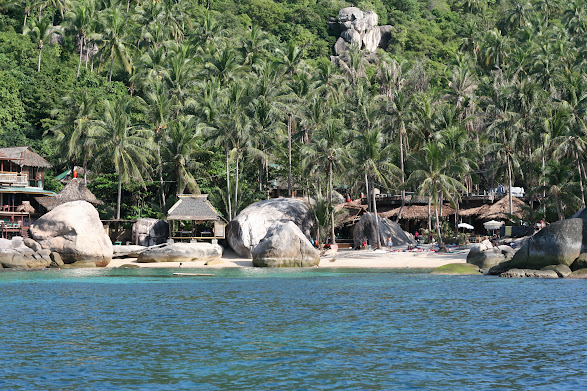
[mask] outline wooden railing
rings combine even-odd
[[[20,175],[18,173],[8,172],[0,172],[0,183],[5,183],[17,185],[22,186],[27,186],[28,184],[28,174]]]

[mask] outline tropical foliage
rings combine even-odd
[[[57,171],[75,164],[86,167],[95,177],[92,185],[107,190],[111,214],[122,217],[137,216],[136,204],[151,214],[163,213],[178,192],[207,192],[225,216],[232,217],[249,203],[267,196],[278,180],[287,181],[291,173],[290,185],[329,203],[336,189],[355,196],[364,191],[370,198],[375,188],[391,193],[417,192],[430,198],[433,210],[443,199],[457,203],[462,192],[484,191],[502,185],[524,187],[538,206],[531,216],[554,220],[567,216],[585,204],[585,150],[587,146],[586,11],[584,1],[453,0],[291,1],[254,0],[189,2],[184,0],[138,1],[43,1],[0,1],[0,142],[3,146],[28,144],[55,163]],[[354,47],[334,65],[329,58],[340,30],[330,22],[342,7],[352,5],[377,11],[381,24],[392,24],[392,38],[388,49],[369,56]]]

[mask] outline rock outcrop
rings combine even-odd
[[[217,244],[200,242],[196,243],[175,243],[160,247],[155,247],[149,248],[143,251],[138,255],[137,262],[142,263],[167,262],[177,262],[206,261],[221,258],[223,251],[221,246]]]
[[[414,245],[416,244],[415,240],[408,235],[398,224],[386,218],[379,217],[379,230],[380,242],[382,246],[386,245],[387,238],[391,235],[394,246],[399,245]],[[369,244],[374,246],[376,244],[377,234],[375,215],[372,213],[365,213],[355,225],[353,231],[353,240],[355,248],[359,248],[364,240],[367,239]]]
[[[58,253],[65,264],[73,264],[78,261],[94,263],[96,267],[104,267],[111,261],[113,253],[112,244],[105,232],[97,211],[94,206],[85,201],[73,201],[58,206],[37,220],[30,230],[33,238],[42,248]]]
[[[141,246],[151,246],[161,244],[166,242],[169,234],[169,226],[166,221],[149,218],[140,218],[132,225],[132,242]]]
[[[260,201],[248,206],[233,220],[227,225],[227,239],[230,246],[241,257],[252,258],[251,252],[266,235],[270,226],[277,222],[286,222],[290,221],[294,223],[309,240],[316,229],[313,216],[307,204],[303,201],[296,199],[279,198]]]
[[[571,266],[587,249],[587,235],[584,236],[583,232],[587,232],[587,216],[572,218],[553,223],[544,228],[529,239],[516,253],[510,261],[504,262],[491,268],[488,274],[500,274],[511,269],[533,269],[538,270],[550,265],[562,265]]]
[[[113,258],[124,258],[128,257],[133,258],[137,258],[139,254],[143,251],[147,249],[147,247],[138,245],[113,245]]]
[[[274,222],[269,228],[265,236],[252,251],[253,265],[259,267],[311,267],[319,264],[320,258],[319,251],[315,249],[297,225],[290,221],[286,222]]]
[[[467,257],[467,263],[472,264],[482,269],[488,269],[507,261],[513,257],[515,250],[508,246],[503,245],[496,247],[493,246],[490,241],[486,240],[484,242],[472,245]]]
[[[10,240],[4,239],[0,239],[0,266],[3,268],[46,268],[52,265],[51,251],[46,249],[41,248],[40,244],[31,239],[24,239],[21,237],[16,236]]]
[[[341,34],[335,45],[335,54],[340,55],[350,47],[353,43],[363,50],[370,52],[375,52],[378,47],[386,48],[390,38],[391,26],[377,26],[378,22],[378,15],[372,11],[363,11],[356,7],[347,7],[340,10],[338,17],[338,21],[342,29]]]

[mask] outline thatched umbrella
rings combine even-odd
[[[83,179],[77,178],[73,178],[61,191],[60,193],[53,197],[37,197],[36,200],[49,211],[62,204],[73,201],[83,200],[91,203],[94,205],[101,205],[104,203],[97,199],[93,193],[88,189],[84,183]]]
[[[35,211],[34,207],[30,204],[30,201],[22,201],[22,204],[17,207],[16,210],[17,212],[34,213]]]

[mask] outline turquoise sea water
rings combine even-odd
[[[413,271],[295,269],[215,269],[213,277],[172,277],[172,269],[25,271],[0,271],[0,389],[15,390],[344,390],[579,390],[587,388],[587,283],[583,280],[554,280],[435,276]],[[211,272],[181,269],[182,272]]]

